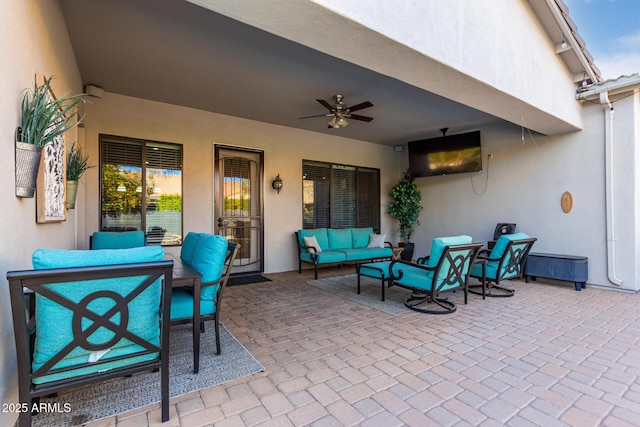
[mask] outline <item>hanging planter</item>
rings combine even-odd
[[[66,183],[66,202],[65,200],[66,209],[75,209],[75,204],[77,193],[78,185],[78,181],[67,180]]]
[[[34,197],[42,149],[48,144],[61,139],[66,132],[79,124],[81,120],[76,118],[75,110],[78,103],[83,100],[82,95],[56,98],[51,89],[51,76],[40,85],[36,82],[32,91],[27,90],[23,97],[21,108],[21,124],[16,133],[16,197]]]
[[[42,151],[42,147],[27,143],[16,141],[15,155],[16,159],[15,180],[16,178],[16,197],[29,198],[34,197],[36,186]]]
[[[74,143],[69,151],[67,158],[66,181],[66,209],[74,209],[79,181],[86,171],[95,166],[90,164],[89,157],[80,146]]]

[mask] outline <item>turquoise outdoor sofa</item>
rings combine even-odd
[[[384,242],[384,235],[376,234],[371,226],[366,228],[346,228],[342,229],[322,228],[298,230],[295,234],[295,238],[298,249],[299,267],[299,273],[302,273],[302,263],[311,263],[314,267],[314,278],[318,279],[318,266],[353,263],[357,265],[361,262],[371,262],[377,260],[391,260],[393,252],[390,242]]]
[[[164,261],[164,250],[158,246],[113,250],[77,250],[39,249],[34,252],[32,259],[34,270],[7,272],[11,302],[18,367],[19,401],[27,409],[40,397],[91,383],[144,371],[160,371],[159,382],[162,421],[169,420],[169,322],[162,320],[170,318],[173,261]],[[19,427],[31,426],[31,410],[20,411]],[[46,413],[39,413],[37,417],[46,417]]]

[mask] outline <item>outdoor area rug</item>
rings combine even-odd
[[[357,295],[357,274],[350,274],[350,275],[331,277],[322,279],[306,281],[308,284],[339,296],[381,311],[394,316],[406,313],[417,313],[405,306],[404,301],[412,295],[410,290],[396,286],[389,287],[385,288],[385,301],[381,301],[381,284],[379,279],[375,279],[364,276],[361,277],[361,293]],[[447,292],[441,293],[441,297],[451,300],[455,300],[460,299],[462,304],[464,295],[461,289],[456,292]],[[432,303],[430,304],[424,304],[420,307],[429,308],[430,306],[439,307]]]
[[[214,327],[211,323],[201,339],[200,373],[193,374],[192,334],[190,325],[174,326],[171,330],[170,363],[170,398],[174,397],[234,380],[264,371],[263,367],[247,350],[224,326],[220,323],[221,347],[221,355],[216,355]],[[42,413],[31,418],[33,427],[48,426],[74,426],[114,415],[123,412],[160,402],[160,372],[135,374],[131,377],[117,378],[103,382],[89,385],[59,394],[57,397],[40,399],[42,403],[55,404],[61,408],[70,407],[69,414],[63,411]]]
[[[235,286],[249,284],[272,281],[268,278],[259,274],[254,275],[236,276],[231,276],[227,282],[227,286]]]

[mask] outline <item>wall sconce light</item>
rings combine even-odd
[[[272,182],[272,188],[276,190],[279,193],[283,186],[283,182],[281,178],[279,177],[279,173],[274,179]]]

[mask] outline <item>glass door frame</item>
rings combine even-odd
[[[218,221],[220,210],[220,206],[224,204],[222,200],[221,187],[220,154],[220,150],[237,152],[239,157],[244,154],[259,155],[259,164],[257,181],[259,186],[259,212],[260,242],[258,246],[259,253],[259,271],[244,272],[236,273],[232,271],[232,275],[253,274],[264,273],[264,259],[265,255],[264,246],[264,236],[265,234],[264,225],[264,151],[263,150],[214,143],[214,178],[213,183],[214,191],[213,224],[214,234],[220,234]]]

